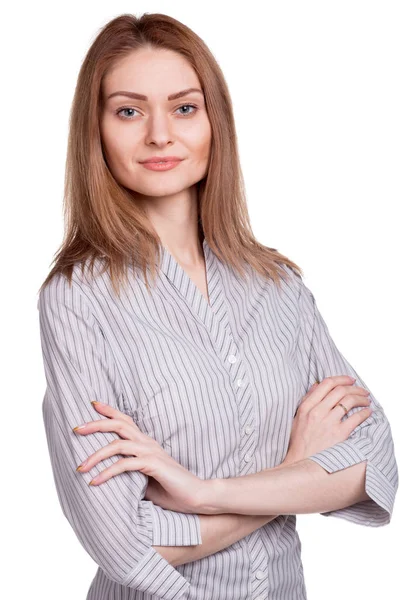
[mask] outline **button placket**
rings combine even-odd
[[[216,349],[229,376],[232,385],[234,398],[237,404],[239,423],[239,447],[240,467],[238,475],[243,475],[254,472],[254,458],[256,433],[255,428],[255,414],[254,401],[252,397],[252,389],[248,382],[240,352],[233,338],[231,327],[228,317],[223,293],[218,294],[220,281],[217,279],[215,283],[216,287],[211,296],[213,300],[212,311],[207,311],[207,315],[211,320],[205,324],[209,326],[209,334],[213,341]],[[214,257],[210,263],[210,282],[214,281],[214,270],[218,261]],[[245,426],[249,428],[248,433],[244,433]],[[209,251],[208,246],[205,251]]]
[[[254,422],[254,402],[251,396],[251,385],[245,385],[246,374],[243,369],[243,364],[238,353],[236,348],[233,348],[233,342],[232,346],[229,350],[226,359],[230,366],[229,371],[233,388],[237,398],[238,412],[240,423],[240,456],[243,457],[240,469],[240,475],[254,472],[255,433]],[[258,569],[255,573],[253,572],[254,589],[257,594],[254,600],[266,600],[268,597],[268,592],[269,584],[266,570]],[[254,564],[258,563],[260,554],[266,551],[260,540],[260,532],[253,532],[257,539],[251,553]]]
[[[230,333],[231,344],[226,354],[226,361],[230,366],[228,367],[233,390],[237,401],[240,431],[240,446],[239,453],[241,460],[240,475],[254,472],[255,432],[254,422],[255,418],[254,413],[254,402],[251,396],[251,385],[246,385],[246,374],[244,370],[244,366],[237,348]]]
[[[241,387],[244,383],[243,369],[241,366],[241,362],[239,352],[233,340],[231,333],[229,331],[230,345],[227,353],[226,360],[230,365],[228,368],[231,379],[235,387]],[[235,364],[235,368],[231,367]]]
[[[252,584],[254,596],[254,600],[267,600],[269,596],[270,588],[268,572],[268,563],[263,561],[263,565],[265,568],[257,569],[252,572]],[[253,560],[253,565],[261,566],[260,560],[260,556],[265,556],[266,561],[269,561],[265,555],[265,547],[261,540],[261,529],[253,533],[257,536],[251,547],[250,553]]]
[[[259,570],[255,573],[255,577],[258,579],[263,579],[265,576],[265,572],[261,570]]]

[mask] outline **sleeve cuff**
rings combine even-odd
[[[349,467],[360,462],[367,461],[366,470],[366,482],[365,489],[370,499],[338,510],[319,513],[325,516],[335,516],[362,525],[377,527],[389,524],[392,516],[396,489],[381,472],[356,445],[352,440],[345,440],[311,456],[307,457],[317,463],[330,473]]]
[[[183,598],[190,586],[190,582],[185,579],[168,561],[152,548],[150,548],[133,570],[125,579],[121,584],[126,586],[153,596],[168,600],[175,600],[179,598]]]
[[[202,544],[200,524],[200,518],[198,514],[176,512],[171,510],[164,509],[147,500],[141,500],[141,509],[144,513],[148,531],[151,531],[151,544],[161,546],[189,546]]]

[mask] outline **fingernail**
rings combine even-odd
[[[76,470],[77,471],[78,471],[86,466],[88,462],[88,460],[85,460],[85,461],[81,463],[82,464],[78,466]]]
[[[92,405],[99,404],[104,404],[98,401],[91,401]]]
[[[78,429],[82,429],[87,426],[85,425],[87,424],[83,424],[83,425],[75,427],[74,429],[73,427],[73,431],[80,430]]]

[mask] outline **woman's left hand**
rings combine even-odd
[[[149,480],[145,498],[166,509],[189,513],[197,513],[199,499],[204,488],[205,482],[186,469],[172,458],[154,439],[141,432],[131,417],[106,404],[94,401],[93,406],[102,415],[109,418],[86,423],[84,427],[79,429],[74,428],[74,432],[83,435],[101,431],[105,432],[114,431],[123,439],[117,439],[88,457],[77,469],[81,472],[87,472],[104,459],[119,454],[128,456],[115,462],[112,466],[105,469],[91,481],[89,485],[99,485],[114,476],[123,472],[139,470],[144,474],[155,479],[156,481]]]

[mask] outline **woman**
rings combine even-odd
[[[66,173],[67,232],[54,266],[40,290],[38,305],[47,388],[43,402],[43,414],[54,477],[62,509],[84,548],[99,566],[87,596],[89,600],[173,598],[209,599],[296,600],[307,598],[295,519],[298,513],[319,512],[373,527],[389,523],[399,479],[390,428],[382,407],[335,345],[296,264],[276,250],[259,245],[252,234],[244,196],[231,103],[224,77],[206,45],[188,28],[166,15],[146,14],[139,18],[126,14],[109,22],[95,39],[81,67],[72,109]]]

